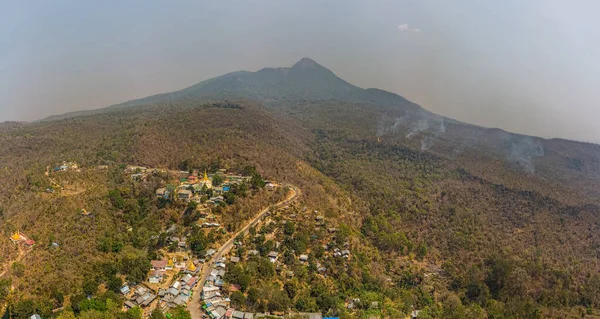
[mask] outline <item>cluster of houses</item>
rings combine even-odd
[[[208,189],[212,195],[205,203],[210,204],[217,205],[224,201],[224,194],[228,192],[232,185],[237,185],[249,181],[252,177],[232,174],[227,174],[225,169],[220,169],[214,174],[209,174],[205,171],[201,178],[195,172],[190,175],[186,172],[180,172],[182,176],[179,181],[179,185],[175,187],[173,186],[161,187],[157,189],[155,194],[158,198],[171,199],[176,199],[187,202],[193,201],[201,204],[201,197]],[[276,189],[277,185],[270,181],[266,181],[265,189],[271,191]],[[217,175],[223,181],[218,185],[214,185],[213,181]]]
[[[329,235],[322,240],[322,246],[325,252],[325,258],[350,259],[351,255],[350,244],[347,240],[340,248],[336,247],[335,240],[338,229],[334,227],[328,227],[324,217],[318,214],[318,211],[314,211],[314,215],[315,225],[314,229],[315,233],[310,236],[311,240],[316,240],[320,237],[316,234],[322,232]],[[283,271],[286,266],[278,262],[279,253],[276,251],[271,251],[266,255],[272,263],[276,264],[276,268],[278,272]],[[318,260],[315,263],[317,272],[325,276],[327,272],[327,268]],[[305,253],[299,255],[298,259],[301,264],[309,264],[309,255]],[[287,214],[285,219],[293,221],[298,221],[298,214]],[[293,271],[289,270],[284,272],[287,278],[292,278],[294,275]],[[247,252],[249,256],[256,255],[260,252],[256,250],[250,250]],[[304,207],[303,212],[304,218],[311,216]],[[281,209],[289,213],[291,207],[287,206]],[[278,249],[281,243],[278,241],[275,242],[275,248]],[[266,226],[270,225],[274,221],[267,221]],[[281,225],[286,221],[280,221]]]
[[[197,272],[187,272],[180,278],[172,283],[168,289],[160,288],[157,295],[161,298],[159,305],[163,311],[169,308],[174,308],[178,306],[185,306],[191,297],[192,293],[192,289],[194,288],[198,281]]]
[[[224,278],[226,270],[225,259],[224,258],[216,261],[212,270],[202,288],[201,300],[204,302],[202,308],[210,318],[215,318],[219,319],[225,317],[229,309],[230,299],[222,295],[221,289],[224,284]],[[232,285],[231,289],[234,290],[239,289],[239,287]],[[237,260],[239,263],[239,258]]]
[[[224,278],[226,271],[226,259],[222,258],[214,263],[214,267],[211,271],[210,275],[202,289],[201,301],[203,302],[202,308],[209,318],[218,319],[228,319],[232,318],[236,319],[259,318],[281,318],[276,316],[258,313],[244,312],[230,307],[230,299],[223,293],[221,288],[224,284]],[[328,250],[336,257],[350,258],[349,243],[346,243],[345,249],[341,250],[337,248]],[[273,263],[277,265],[278,271],[285,267],[279,263],[280,252],[274,250],[267,253],[267,258]],[[321,313],[300,313],[297,316],[301,318],[322,319]],[[308,263],[309,257],[306,253],[299,256],[299,261],[303,263]],[[316,262],[318,273],[325,273],[326,269],[320,262]],[[253,249],[247,251],[247,256],[254,256],[259,254],[259,251]],[[234,264],[240,262],[240,257],[233,256],[228,260]],[[325,226],[323,217],[319,215],[317,222],[321,226]],[[230,285],[230,292],[238,290],[240,286],[234,285]],[[211,257],[216,251],[209,249],[206,255],[207,258]],[[287,271],[285,275],[289,278],[293,277],[293,271]],[[327,231],[330,235],[334,234],[337,230]],[[279,249],[280,243],[276,242],[275,249]],[[236,245],[240,244],[236,242]]]
[[[230,307],[230,299],[223,293],[222,288],[225,283],[224,279],[226,272],[226,258],[223,257],[215,262],[209,276],[203,286],[200,299],[203,303],[202,308],[209,318],[218,319],[224,318],[247,319],[261,318],[267,316],[266,314],[258,314],[240,311]],[[229,293],[242,289],[237,285],[229,285]],[[234,264],[240,262],[240,258],[236,256],[231,256],[229,261]],[[207,253],[207,258],[216,252],[209,250]],[[258,254],[258,251],[250,251],[248,255]],[[272,256],[274,261],[277,257],[277,253],[273,252]]]
[[[186,261],[177,262],[173,258],[166,260],[155,260],[151,261],[151,269],[148,281],[150,285],[161,285],[165,280],[167,271],[178,271],[174,278],[176,278],[169,286],[160,287],[153,290],[140,284],[133,292],[127,284],[121,288],[121,292],[126,298],[125,307],[130,308],[137,306],[144,308],[149,307],[156,299],[158,303],[157,306],[163,311],[180,306],[185,306],[191,297],[193,289],[197,283],[198,279],[198,268],[196,265],[199,261],[190,262],[189,265]],[[177,279],[177,275],[182,275]]]
[[[266,314],[240,311],[230,307],[230,299],[222,292],[222,288],[225,283],[224,278],[226,271],[226,259],[222,258],[215,262],[213,268],[202,289],[201,300],[203,304],[202,308],[208,317],[214,319],[246,319],[271,318],[278,317]],[[322,315],[318,313],[297,314],[302,318],[322,319]],[[229,285],[229,293],[240,290],[239,285]],[[277,258],[277,252],[272,252],[268,255],[271,261],[275,262]],[[240,262],[240,257],[232,256],[229,261],[234,264]],[[258,254],[258,251],[251,251],[247,254],[252,255]]]
[[[201,179],[195,174],[188,175],[184,172],[186,176],[181,178],[177,187],[161,187],[156,190],[156,196],[160,198],[169,199],[173,197],[179,200],[186,201],[194,201],[200,204],[201,200],[201,196],[204,191],[211,190],[212,197],[208,199],[207,204],[211,204],[215,205],[224,201],[223,194],[230,190],[231,185],[241,183],[249,180],[249,177],[245,177],[240,175],[227,175],[223,169],[209,176],[205,170],[203,177]],[[223,183],[219,185],[213,185],[213,179],[218,175],[223,181]]]
[[[188,257],[189,250],[187,246],[186,237],[168,236],[168,242],[177,244],[177,248],[178,252],[172,253],[169,257],[159,260],[152,260],[148,278],[148,283],[144,285],[140,285],[132,292],[127,284],[120,289],[126,299],[125,308],[131,308],[137,306],[149,311],[157,307],[164,312],[170,308],[174,308],[178,306],[185,306],[191,298],[193,288],[197,284],[201,260],[191,260]],[[172,233],[176,230],[176,226],[172,225],[167,231],[167,233]]]
[[[333,248],[333,257],[341,257],[347,259],[350,257],[350,249],[349,251],[350,246],[349,242],[344,242],[344,249],[337,248]],[[315,218],[315,231],[318,231],[322,227],[326,225],[324,217],[321,215],[317,215]],[[328,234],[332,236],[332,239],[334,239],[335,235],[338,231],[338,229],[334,227],[329,227],[326,229]],[[331,252],[330,246],[326,244],[322,246],[326,252]],[[318,210],[313,213],[318,214]]]
[[[128,285],[123,285],[120,290],[122,294],[126,297],[125,307],[130,309],[138,306],[142,308],[145,308],[149,306],[157,299],[157,295],[148,288],[141,285],[138,285],[135,289],[131,289]]]
[[[131,174],[130,177],[132,181],[136,182],[140,182],[146,180],[149,175],[155,175],[159,173],[166,173],[166,170],[162,169],[151,169],[142,166],[128,165],[125,169],[125,173]]]

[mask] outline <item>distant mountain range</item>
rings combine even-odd
[[[115,108],[148,105],[180,101],[222,99],[251,99],[267,104],[286,101],[291,102],[311,102],[333,100],[356,103],[367,103],[414,112],[431,114],[416,104],[396,94],[375,88],[364,89],[353,85],[338,77],[331,71],[309,58],[303,58],[291,67],[265,68],[255,72],[243,71],[234,72],[200,82],[187,88],[173,92],[159,94],[114,105],[104,109],[72,112],[48,117],[42,121],[54,120],[76,116],[93,114]]]

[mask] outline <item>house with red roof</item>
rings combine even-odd
[[[159,270],[163,271],[166,270],[167,262],[167,260],[151,260],[152,270]]]

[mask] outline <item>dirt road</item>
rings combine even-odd
[[[250,228],[258,223],[270,209],[269,207],[262,210],[239,231],[231,235],[230,239],[221,246],[213,256],[210,262],[205,263],[202,268],[200,279],[194,290],[192,299],[188,305],[188,310],[190,311],[192,319],[198,319],[202,318],[203,310],[202,312],[200,299],[201,291],[216,261],[221,259],[222,256],[228,253],[231,248],[236,237],[242,234],[246,234]],[[290,192],[286,198],[274,205],[277,208],[287,204],[296,199],[300,194],[299,189],[291,185],[284,185],[290,189]]]

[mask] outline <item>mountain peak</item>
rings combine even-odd
[[[314,101],[335,100],[356,103],[367,103],[415,111],[423,111],[420,107],[395,94],[379,90],[367,90],[354,86],[335,75],[332,71],[309,58],[305,57],[296,62],[292,67],[265,68],[255,72],[242,71],[230,73],[198,83],[182,90],[169,93],[161,94],[120,104],[117,106],[126,106],[143,105],[183,100],[215,98],[226,99],[249,99],[272,102],[283,101]]]
[[[307,57],[303,58],[297,62],[292,66],[292,69],[308,69],[325,68],[313,60]]]

